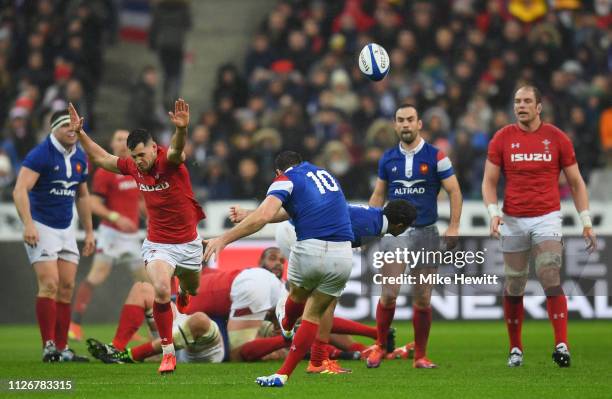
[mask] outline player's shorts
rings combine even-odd
[[[144,240],[141,252],[145,265],[155,260],[162,260],[169,264],[174,268],[180,268],[192,271],[200,271],[202,268],[203,247],[201,238],[198,236],[196,239],[190,242],[179,244],[168,244],[152,242],[147,239]]]
[[[296,235],[295,228],[289,221],[285,221],[277,224],[275,232],[275,240],[282,254],[287,258],[289,258],[291,251],[292,246],[296,243],[297,239]]]
[[[562,215],[560,211],[555,211],[544,215],[535,217],[514,217],[507,215],[503,216],[504,224],[500,226],[501,240],[502,252],[520,252],[529,250],[534,245],[540,244],[545,241],[562,241]]]
[[[192,342],[188,343],[187,347],[176,352],[177,362],[184,363],[194,363],[198,362],[213,363],[221,363],[225,355],[225,348],[223,339],[219,327],[216,322],[211,319],[210,321],[211,325],[208,334],[209,338],[201,337]],[[188,328],[186,323],[190,316],[176,312],[173,324],[173,335],[182,329]]]
[[[340,296],[350,276],[353,264],[353,254],[350,241],[332,242],[313,239],[297,241],[293,247],[289,258],[288,279],[293,284],[308,290],[317,290],[323,293],[336,297]]]
[[[381,241],[381,249],[385,252],[393,252],[397,250],[420,251],[437,251],[441,249],[441,245],[439,232],[437,226],[434,224],[422,227],[410,227],[403,233],[396,237],[388,234],[383,237]],[[417,264],[415,265],[410,265],[411,268],[430,267],[440,266],[439,265],[425,264]]]
[[[26,251],[31,265],[38,262],[61,259],[78,265],[80,257],[76,240],[75,229],[71,226],[65,229],[59,229],[53,228],[36,221],[33,221],[39,236],[39,241],[34,249],[25,243]]]
[[[232,283],[230,293],[231,302],[230,319],[251,320],[264,320],[268,311],[275,307],[278,297],[284,288],[278,279],[271,273],[262,268],[251,268],[243,271],[237,275]],[[279,290],[273,290],[271,284],[280,286]]]
[[[142,263],[141,256],[141,242],[137,233],[123,233],[109,226],[101,224],[98,228],[97,235],[97,241],[96,256],[102,257],[110,263],[114,265],[123,264],[127,265],[133,270],[139,268]]]

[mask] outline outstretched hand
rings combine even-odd
[[[190,117],[189,110],[189,105],[180,97],[175,103],[175,108],[174,112],[167,112],[173,124],[178,128],[184,128],[188,126]]]
[[[82,129],[84,121],[84,118],[80,117],[76,109],[73,105],[72,103],[69,103],[68,109],[70,118],[70,130],[79,133]]]

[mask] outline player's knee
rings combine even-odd
[[[385,307],[395,306],[396,304],[396,298],[395,296],[387,295],[382,295],[380,298],[380,303]]]
[[[535,260],[535,264],[536,272],[540,273],[541,270],[546,269],[557,269],[557,273],[562,264],[562,257],[560,253],[554,252],[542,252],[536,256]]]
[[[418,296],[414,296],[413,299],[413,306],[417,307],[418,308],[428,308],[430,305],[430,296],[428,295],[422,295]]]
[[[527,280],[526,278],[506,278],[505,289],[506,293],[510,296],[523,296]]]
[[[170,299],[171,293],[171,289],[170,284],[169,284],[165,282],[157,282],[152,286],[154,287],[155,295],[156,299],[157,299],[162,302],[166,302]]]
[[[57,279],[46,279],[39,282],[38,296],[43,297],[55,298],[57,296],[59,283]]]

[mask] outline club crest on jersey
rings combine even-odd
[[[545,148],[544,150],[547,152],[549,151],[549,144],[551,144],[551,142],[547,139],[546,139],[541,142],[544,144]]]
[[[80,163],[76,163],[76,168],[75,166],[76,172],[80,174],[82,171],[82,167]]]
[[[421,174],[427,174],[429,171],[429,165],[425,163],[421,163],[419,169]]]
[[[168,182],[164,182],[154,185],[148,185],[141,183],[139,185],[139,190],[145,192],[161,191],[169,188],[170,186]]]

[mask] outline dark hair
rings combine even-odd
[[[541,92],[536,86],[530,85],[524,85],[520,87],[515,91],[514,95],[516,96],[516,92],[517,92],[522,89],[529,90],[531,90],[534,94],[536,105],[541,103],[542,101],[542,96]]]
[[[300,154],[296,152],[292,151],[283,151],[276,157],[275,162],[275,168],[283,171],[292,166],[298,165],[303,162],[303,160]]]
[[[50,124],[53,125],[55,121],[59,119],[60,117],[69,116],[69,112],[66,110],[60,110],[53,113],[50,120]]]
[[[264,265],[264,261],[265,259],[269,254],[271,252],[275,250],[277,251],[281,251],[280,250],[278,247],[268,247],[262,252],[260,257],[259,260],[259,265],[262,266]]]
[[[394,115],[401,109],[406,108],[413,108],[415,111],[417,115],[417,119],[419,119],[419,116],[417,108],[414,104],[408,103],[401,103],[396,109]]]
[[[389,224],[402,224],[406,226],[409,226],[416,220],[417,214],[416,208],[411,204],[407,201],[402,199],[396,199],[388,202],[388,204],[383,208],[383,213],[387,218]]]
[[[138,144],[142,143],[146,146],[151,139],[152,141],[152,136],[147,130],[143,129],[133,129],[130,133],[127,139],[127,145],[130,150],[134,150],[134,149]]]

